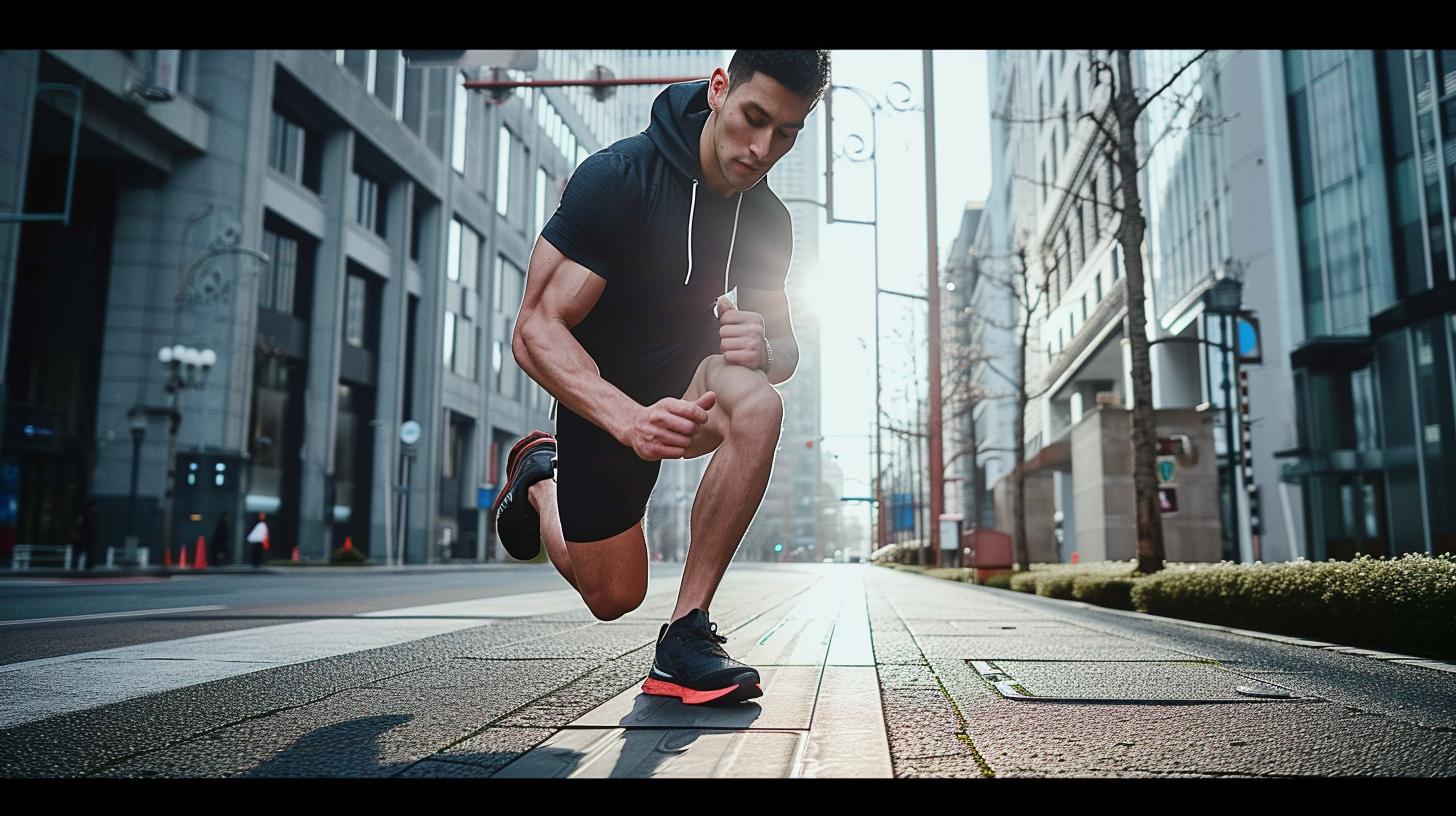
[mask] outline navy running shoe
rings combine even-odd
[[[492,509],[498,539],[514,559],[529,560],[539,555],[541,545],[540,518],[527,497],[531,486],[540,481],[551,477],[556,455],[556,440],[551,434],[538,430],[534,430],[514,445],[508,456],[507,467],[507,481],[497,497]]]
[[[659,636],[654,660],[649,674],[642,687],[644,694],[677,697],[685,704],[734,703],[762,696],[760,677],[756,670],[729,657],[720,645],[728,639],[717,634],[717,625],[709,621],[706,611],[696,609],[674,622],[663,626]]]

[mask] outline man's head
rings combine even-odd
[[[704,133],[704,144],[712,147],[712,164],[705,154],[703,163],[711,183],[720,180],[733,191],[743,192],[754,186],[793,145],[807,117],[828,87],[830,66],[828,50],[740,50],[735,53],[726,72],[717,68],[709,80],[708,103],[713,112]]]

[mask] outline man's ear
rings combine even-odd
[[[716,112],[721,111],[725,99],[728,93],[728,76],[724,70],[720,67],[715,69],[709,79],[708,102],[711,109]]]

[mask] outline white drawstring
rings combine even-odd
[[[687,238],[687,249],[688,257],[687,274],[684,281],[684,285],[688,284],[690,280],[693,266],[692,239],[692,232],[698,183],[695,178],[693,184]],[[736,235],[743,194],[739,192],[735,210],[735,214],[725,274],[725,281],[724,292],[728,291],[729,277],[734,247],[736,243]]]
[[[696,193],[698,183],[695,178],[693,182],[692,197],[690,207],[690,213],[687,236],[688,267],[684,285],[687,285],[690,279],[692,270],[692,233],[693,217],[695,209]]]

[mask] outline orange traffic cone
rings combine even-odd
[[[185,569],[189,567],[188,560],[188,550],[187,545],[183,544],[181,548],[180,553],[179,568]]]
[[[199,534],[196,545],[196,560],[195,567],[199,569],[204,569],[208,567],[205,546],[205,538]]]
[[[300,560],[299,549],[296,544],[292,549],[291,560],[296,562]]]
[[[343,548],[344,551],[351,551],[353,548],[352,543],[351,536],[346,536]]]

